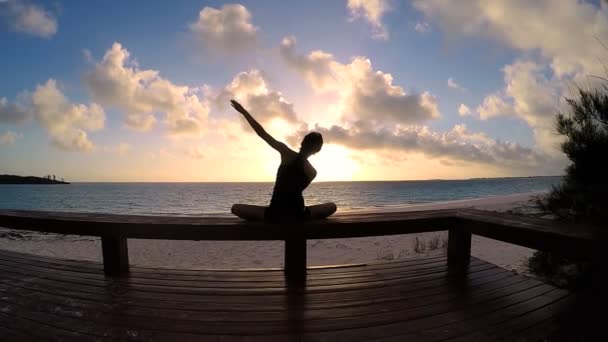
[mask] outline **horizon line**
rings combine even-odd
[[[339,180],[317,181],[312,183],[337,183],[370,182],[410,182],[433,181],[462,181],[473,180],[496,179],[511,179],[534,178],[546,178],[563,177],[563,175],[539,175],[535,176],[516,176],[494,177],[484,177],[462,178],[458,178],[450,179],[446,178],[424,179],[413,179],[391,180]],[[262,181],[72,181],[66,180],[66,182],[73,183],[143,183],[141,184],[150,183],[227,183],[274,183],[274,180]]]

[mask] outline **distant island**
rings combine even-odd
[[[45,177],[26,176],[8,175],[0,175],[0,184],[71,184],[68,182],[63,181],[63,179],[57,181],[54,176],[49,175]]]

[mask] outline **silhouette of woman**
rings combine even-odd
[[[322,135],[316,132],[312,132],[306,135],[301,143],[300,152],[295,152],[283,143],[278,141],[266,132],[263,128],[249,113],[242,105],[231,99],[232,107],[242,114],[257,134],[272,147],[281,154],[281,164],[278,169],[275,184],[271,201],[269,207],[243,204],[233,204],[231,212],[237,216],[249,220],[264,220],[275,222],[304,221],[304,220],[325,218],[333,214],[336,210],[336,205],[332,202],[311,206],[305,206],[302,192],[311,182],[315,178],[317,173],[308,160],[310,156],[320,151],[323,143]]]

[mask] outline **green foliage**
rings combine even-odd
[[[553,188],[547,197],[538,202],[542,210],[564,220],[582,222],[608,222],[608,88],[604,87],[598,90],[590,91],[579,89],[580,99],[566,99],[570,109],[569,113],[558,113],[556,125],[557,132],[565,138],[561,148],[571,162],[560,185]]]
[[[608,162],[608,88],[605,84],[601,89],[592,91],[579,89],[579,99],[566,99],[570,110],[566,113],[558,113],[556,123],[557,132],[565,138],[561,148],[571,162],[566,169],[561,184],[555,187],[546,197],[538,199],[537,203],[542,211],[559,219],[574,222],[583,222],[599,224],[608,222]],[[537,274],[558,285],[573,287],[589,265],[581,262],[576,262],[545,252],[538,251],[528,261],[528,269],[533,273]]]
[[[529,271],[544,278],[549,282],[561,287],[575,288],[578,284],[581,277],[582,277],[589,267],[588,263],[573,262],[565,258],[548,252],[541,251],[537,251],[527,260],[526,265]]]

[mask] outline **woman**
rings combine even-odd
[[[248,112],[245,108],[235,101],[231,100],[232,107],[242,114],[257,134],[272,147],[281,154],[281,164],[278,169],[275,184],[271,201],[268,207],[243,204],[235,204],[232,208],[232,213],[239,217],[250,220],[265,220],[273,222],[306,221],[304,220],[325,218],[333,214],[336,210],[336,205],[332,202],[319,205],[305,206],[302,192],[311,182],[315,178],[317,173],[308,160],[310,156],[320,151],[323,143],[321,134],[316,132],[309,133],[302,141],[299,153],[294,151],[283,143],[276,140],[266,132],[263,128]]]

